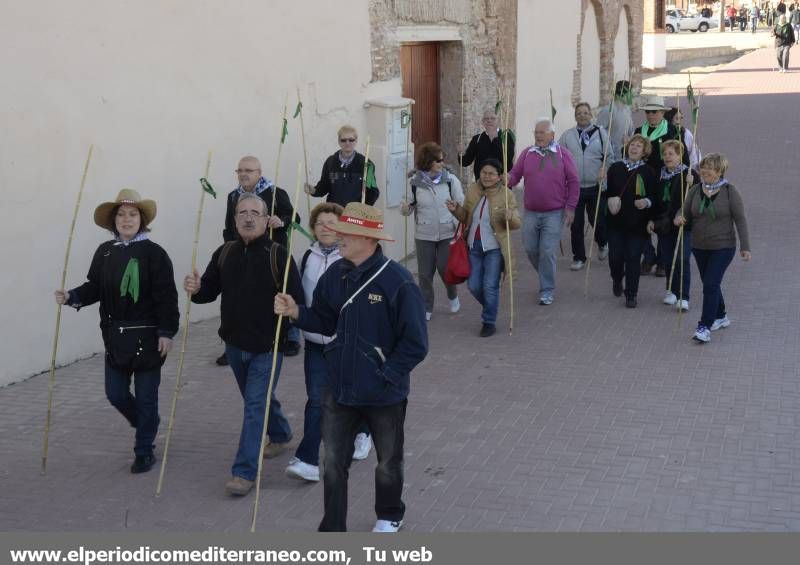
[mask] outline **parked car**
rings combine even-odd
[[[711,28],[715,28],[719,27],[719,20],[712,17],[704,17],[698,13],[689,15],[677,9],[675,10],[667,10],[668,21],[670,16],[677,19],[679,23],[678,31],[705,32]]]
[[[670,15],[670,12],[675,12],[672,10],[667,11],[665,26],[667,33],[675,33],[680,31],[680,23],[678,18],[674,15]]]

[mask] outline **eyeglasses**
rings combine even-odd
[[[353,143],[357,141],[357,138],[340,138],[339,141],[341,143],[350,142],[348,143]]]
[[[661,111],[659,110],[645,110],[645,114],[654,114],[656,113]]]
[[[435,159],[435,162],[438,163],[442,163],[444,162],[444,158],[438,158],[440,159]]]
[[[329,227],[337,225],[338,221],[336,220],[332,220],[330,221],[325,222],[323,221],[319,221],[315,222],[314,226],[317,227]]]
[[[234,172],[237,174],[247,173],[248,174],[258,171],[260,171],[260,169],[236,169]]]
[[[243,219],[249,217],[258,218],[267,216],[261,212],[255,211],[243,210],[236,213],[237,217]]]

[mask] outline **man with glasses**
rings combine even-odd
[[[232,468],[232,477],[224,486],[230,496],[244,496],[252,489],[257,473],[269,378],[272,364],[277,318],[272,312],[275,297],[280,291],[286,262],[290,261],[287,291],[298,302],[304,297],[298,269],[286,248],[270,240],[266,232],[271,219],[265,199],[247,191],[238,198],[234,212],[237,240],[224,243],[215,251],[202,277],[195,271],[184,278],[184,288],[198,304],[214,302],[221,293],[221,323],[218,334],[226,343],[226,353],[244,402],[244,412],[238,450]],[[287,325],[283,325],[278,341],[278,352],[267,426],[268,443],[264,456],[276,455],[285,450],[292,436],[290,427],[275,393],[286,343]]]
[[[506,166],[508,170],[512,169],[515,149],[515,137],[514,132],[508,129],[506,153],[507,159],[504,164],[503,153],[504,133],[498,126],[498,117],[493,108],[485,109],[481,122],[485,131],[473,136],[465,151],[463,144],[459,143],[458,151],[461,156],[460,162],[462,167],[466,167],[472,164],[475,180],[479,180],[480,172],[480,167],[488,158],[494,158]]]
[[[228,194],[224,229],[223,236],[224,241],[235,241],[238,237],[234,215],[239,198],[246,193],[254,194],[262,198],[266,204],[268,213],[274,211],[274,215],[268,215],[266,219],[268,228],[272,228],[271,239],[277,243],[286,246],[287,242],[287,230],[292,221],[292,205],[289,197],[285,190],[275,186],[273,182],[262,176],[260,160],[253,156],[245,156],[240,159],[236,171],[239,186]],[[298,354],[300,349],[300,338],[299,331],[292,327],[289,332],[287,348],[284,354],[288,356],[294,356]],[[215,362],[221,366],[227,365],[228,361],[225,352]],[[299,223],[300,219],[299,215],[295,215],[295,221]]]
[[[305,192],[311,196],[318,197],[327,196],[326,201],[330,203],[335,203],[345,207],[349,202],[362,202],[362,186],[365,186],[365,203],[372,206],[377,200],[380,194],[374,174],[374,163],[370,161],[365,184],[363,180],[365,169],[365,156],[355,150],[358,139],[357,130],[349,125],[344,125],[338,130],[339,151],[327,158],[324,164],[319,182],[314,186],[305,184]]]

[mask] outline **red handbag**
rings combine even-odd
[[[466,239],[464,236],[464,223],[459,223],[453,239],[449,245],[449,255],[445,272],[443,278],[445,283],[449,285],[455,285],[464,282],[470,276],[470,268],[469,257]]]

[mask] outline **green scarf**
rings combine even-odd
[[[646,191],[643,179],[642,179],[641,175],[637,174],[636,177],[636,184],[635,195],[642,198],[646,197]]]
[[[643,136],[647,138],[651,141],[658,139],[667,133],[668,126],[667,120],[663,119],[656,128],[651,131],[650,129],[650,125],[647,121],[642,125],[641,132]]]
[[[669,179],[664,181],[663,186],[663,193],[662,198],[663,202],[671,202],[671,180]]]
[[[699,213],[703,214],[706,209],[707,209],[712,219],[716,219],[714,204],[712,199],[703,193],[701,196],[701,202],[699,208]]]
[[[137,258],[130,258],[125,269],[120,286],[120,296],[123,297],[129,294],[132,298],[134,303],[138,302],[140,288],[139,265]]]

